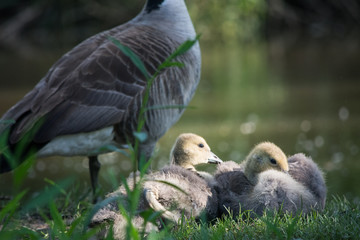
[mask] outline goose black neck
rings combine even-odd
[[[162,2],[163,4],[164,0],[148,0],[146,6],[146,12],[149,13],[154,10],[159,9]]]

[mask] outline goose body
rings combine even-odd
[[[162,218],[169,220],[176,224],[182,216],[188,217],[198,217],[202,214],[206,214],[208,218],[214,219],[217,215],[218,205],[216,191],[210,187],[208,179],[203,177],[203,173],[198,174],[194,165],[206,163],[218,163],[222,162],[218,157],[211,152],[209,146],[203,138],[194,134],[181,134],[177,139],[172,149],[170,158],[172,164],[157,171],[146,175],[145,180],[142,186],[142,193],[139,204],[138,211],[142,211],[151,208],[156,211],[162,212]],[[93,218],[93,222],[103,222],[109,220],[114,220],[113,232],[119,234],[124,232],[124,219],[119,214],[117,208],[117,200],[110,204],[98,212]],[[124,200],[127,198],[127,193],[124,187],[121,187],[114,192],[107,195],[107,197],[118,197]],[[140,228],[143,220],[140,216],[136,216],[134,221],[135,225]],[[129,186],[133,187],[133,177],[129,177],[127,181]],[[167,182],[179,187],[182,191],[164,183],[162,182]],[[127,206],[126,200],[121,202]],[[153,229],[149,226],[148,229]]]
[[[219,207],[221,214],[228,214],[228,209],[237,217],[240,211],[244,212],[250,209],[252,216],[261,216],[265,210],[280,210],[294,214],[301,213],[307,214],[311,209],[323,210],[325,204],[326,188],[322,174],[314,162],[309,158],[302,154],[297,154],[287,159],[289,173],[275,168],[268,168],[262,171],[256,171],[255,178],[249,180],[247,172],[255,172],[251,169],[246,169],[246,166],[256,166],[252,165],[237,164],[233,162],[223,163],[219,166],[215,177],[218,183]],[[247,159],[251,159],[251,152]]]
[[[132,145],[134,139],[133,132],[136,131],[139,111],[146,86],[146,79],[130,60],[108,37],[114,38],[124,45],[130,48],[143,62],[149,74],[154,74],[158,66],[183,42],[196,37],[195,31],[183,0],[147,0],[143,10],[135,18],[124,24],[98,34],[84,41],[60,58],[50,69],[43,79],[27,95],[4,114],[1,120],[5,120],[0,125],[0,134],[8,134],[8,150],[14,151],[18,142],[22,140],[24,134],[33,131],[33,138],[24,150],[35,150],[38,157],[57,155],[70,156],[79,155],[90,156],[90,172],[95,175],[91,179],[96,182],[97,173],[99,166],[96,158],[98,149],[106,145],[112,144],[121,147],[125,147],[129,140]],[[190,50],[175,60],[184,63],[183,68],[173,67],[163,70],[154,81],[150,89],[150,95],[148,106],[156,106],[187,105],[191,99],[199,82],[200,76],[201,59],[199,46],[197,42]],[[146,112],[146,121],[143,131],[147,133],[147,140],[140,145],[140,151],[148,159],[151,155],[157,141],[181,116],[183,109],[175,108],[166,109],[154,109]],[[3,155],[0,155],[0,173],[9,171],[13,169]],[[5,124],[6,120],[14,120],[12,125]],[[27,155],[25,151],[21,160]]]

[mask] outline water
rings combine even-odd
[[[190,105],[196,107],[187,110],[180,120],[158,143],[152,168],[156,169],[168,163],[169,150],[176,137],[183,132],[193,132],[203,136],[208,142],[214,153],[224,160],[241,161],[256,143],[267,140],[275,143],[282,148],[287,155],[303,152],[313,158],[325,173],[329,194],[345,195],[351,199],[359,200],[360,190],[357,185],[360,180],[360,124],[360,80],[360,45],[351,39],[346,41],[318,42],[302,40],[293,42],[277,40],[245,46],[241,45],[221,46],[216,45],[202,46],[203,62],[202,79],[195,96]],[[0,52],[0,115],[4,112],[34,86],[52,64],[65,51],[57,51],[52,53],[42,54],[32,58],[24,58]],[[87,159],[82,157],[72,158],[53,157],[38,160],[30,171],[24,185],[34,191],[40,189],[45,185],[44,178],[58,180],[70,175],[76,176],[78,182],[89,186]],[[102,155],[101,185],[110,190],[110,175],[127,175],[131,169],[131,163],[123,156],[119,154]],[[0,176],[0,195],[10,193],[12,184],[12,173]],[[208,170],[213,171],[215,166],[209,166]]]

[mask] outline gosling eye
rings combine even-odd
[[[276,165],[277,163],[277,162],[274,158],[270,158],[270,160],[271,164],[272,164]]]
[[[201,148],[205,147],[204,146],[204,144],[201,143],[197,145],[200,147]]]

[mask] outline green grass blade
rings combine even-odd
[[[13,176],[15,189],[19,189],[27,175],[28,170],[33,166],[36,159],[34,155],[30,154],[30,156],[19,166],[14,170],[14,174]]]
[[[2,208],[0,212],[0,224],[2,225],[2,229],[3,231],[6,227],[8,223],[14,214],[18,209],[20,205],[20,200],[24,197],[27,192],[27,190],[23,190],[23,191],[16,195],[14,199],[13,199]]]
[[[185,53],[197,42],[200,37],[200,35],[197,35],[195,39],[191,40],[188,40],[183,43],[167,58],[158,68],[159,72],[160,71],[165,68],[172,66],[173,63],[174,65],[175,66],[179,66],[179,63],[173,62],[172,61],[177,57]]]
[[[63,220],[61,215],[58,210],[54,202],[55,201],[50,201],[49,206],[50,214],[54,222],[55,228],[59,230],[59,234],[64,234],[66,230],[66,225]]]
[[[24,227],[20,227],[20,229],[13,230],[9,230],[1,229],[0,232],[0,239],[3,240],[23,239],[30,240],[37,240],[44,239],[41,235],[41,234],[29,229]]]
[[[70,236],[75,235],[76,228],[77,229],[80,225],[81,224],[82,224],[84,220],[84,216],[80,216],[80,217],[73,219],[73,220],[68,228],[68,234],[66,235]],[[82,233],[77,233],[80,234],[82,235]]]
[[[168,59],[169,60],[171,61],[172,60],[178,56],[179,56],[185,53],[190,50],[191,47],[196,44],[200,37],[200,35],[198,35],[192,40],[188,40],[183,43],[172,53]]]
[[[148,137],[146,132],[133,132],[133,134],[140,142],[141,143],[145,142]]]
[[[55,188],[61,193],[66,196],[67,195],[66,190],[57,184],[52,180],[47,178],[45,178],[44,181],[48,183],[53,187]]]
[[[172,67],[183,67],[184,65],[183,63],[177,62],[165,62],[159,66],[161,66],[161,69]]]
[[[130,48],[124,45],[118,40],[113,37],[109,36],[109,40],[113,42],[127,57],[129,57],[132,62],[141,72],[144,76],[147,79],[151,78],[150,77],[143,62],[141,60]]]
[[[51,201],[56,198],[56,196],[60,194],[59,188],[58,186],[65,189],[71,185],[74,181],[73,178],[68,178],[66,179],[61,181],[56,185],[59,185],[56,187],[52,186],[48,187],[38,195],[32,199],[23,207],[22,212],[27,212],[36,208],[38,208],[42,207],[47,204]]]
[[[147,161],[143,158],[140,159],[141,161],[139,165],[140,165],[140,175],[143,181],[143,178],[145,175],[147,171],[150,167],[152,162],[152,159],[150,159]]]

